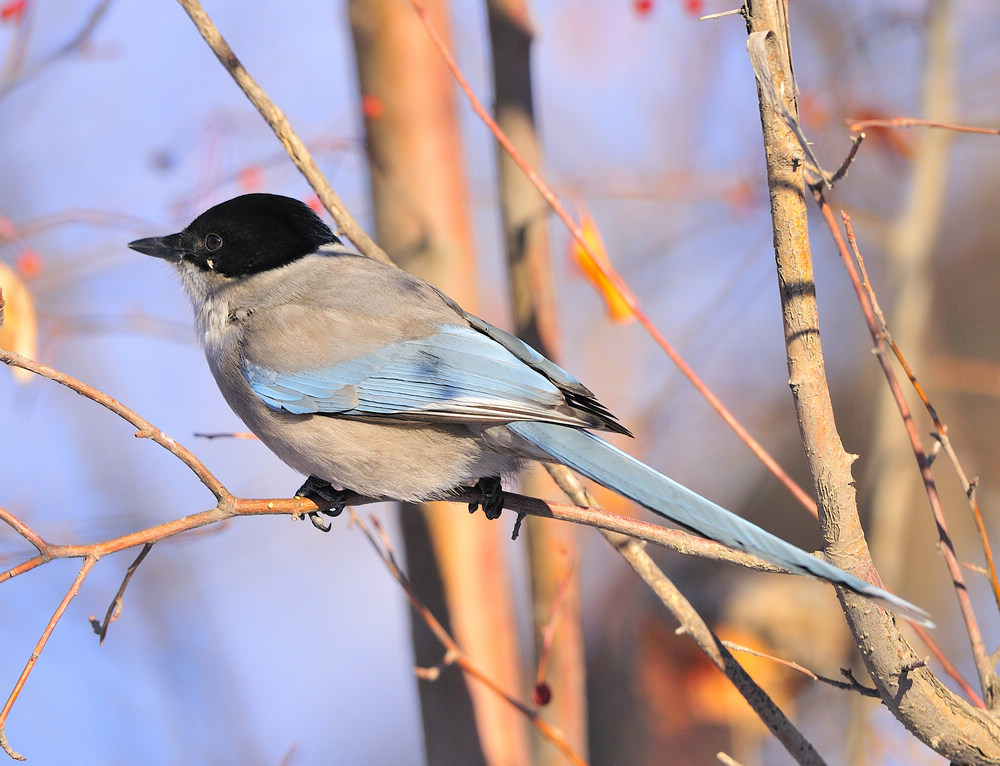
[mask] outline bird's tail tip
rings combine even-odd
[[[926,629],[934,629],[936,625],[927,611],[905,600],[878,588],[879,593],[866,593],[862,594],[894,614]]]

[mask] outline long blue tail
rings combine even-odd
[[[736,549],[753,554],[764,560],[798,574],[809,575],[843,586],[872,599],[881,602],[892,610],[926,627],[934,627],[927,612],[900,598],[847,573],[827,562],[803,551],[679,484],[593,434],[572,427],[533,421],[516,421],[508,424],[508,428],[560,462],[593,480],[679,525],[700,535]]]

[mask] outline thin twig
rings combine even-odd
[[[7,718],[11,709],[54,629],[72,600],[79,592],[80,587],[100,557],[96,555],[90,555],[85,558],[82,566],[70,587],[53,614],[42,633],[0,713],[0,745],[9,756],[16,760],[27,760],[23,756],[12,749],[6,737],[5,729]]]
[[[343,233],[363,254],[386,263],[391,261],[384,252],[355,221],[318,167],[308,149],[291,127],[285,115],[250,75],[197,0],[177,0],[197,28],[203,38],[240,88],[272,129],[293,162],[316,193],[336,223],[339,233]]]
[[[44,553],[50,546],[48,542],[13,514],[3,508],[0,508],[0,519],[13,529],[22,537],[34,546],[40,554]],[[2,582],[3,577],[0,577],[0,582]]]
[[[136,438],[148,438],[166,449],[185,464],[220,501],[233,499],[232,495],[191,452],[136,413],[113,398],[93,387],[54,368],[10,351],[0,349],[0,363],[28,370],[62,385],[100,404],[137,428]]]
[[[893,337],[869,279],[863,258],[854,241],[849,219],[846,215],[844,219],[848,230],[848,237],[860,272],[861,282],[873,311],[882,338],[889,347],[900,364],[931,418],[935,428],[934,438],[948,456],[963,486],[976,526],[988,569],[988,578],[998,607],[1000,607],[1000,585],[989,540],[976,495],[977,484],[968,477],[955,451],[948,435],[948,427],[944,424],[939,415]]]
[[[699,17],[699,21],[714,20],[721,18],[735,15],[739,15],[745,18],[746,12],[745,6],[741,6],[741,7],[725,11]]]
[[[357,524],[391,573],[409,598],[412,608],[446,649],[446,664],[457,664],[464,673],[482,683],[524,715],[544,737],[557,747],[576,765],[585,766],[586,762],[571,748],[561,733],[540,717],[537,710],[522,702],[502,688],[482,672],[479,668],[465,653],[413,591],[405,574],[399,566],[390,543],[381,525],[375,517],[370,517],[379,535],[378,539],[361,518],[351,509],[352,523]]]
[[[878,690],[861,684],[853,677],[847,682],[820,675],[802,666],[796,662],[788,660],[726,640],[722,640],[723,644],[732,651],[750,654],[754,656],[770,660],[794,670],[813,680],[822,682],[843,690],[854,691],[864,696],[879,699],[880,697]]]
[[[934,477],[902,388],[891,366],[872,306],[868,301],[860,276],[840,233],[832,219],[832,214],[821,193],[814,190],[829,224],[848,274],[859,300],[864,317],[873,340],[874,350],[904,425],[922,480],[939,536],[940,545],[955,591],[972,649],[982,691],[989,699],[995,676],[989,665],[982,637],[958,559],[948,530],[943,508]],[[849,216],[841,212],[851,250],[857,258],[858,250]]]
[[[574,582],[574,562],[570,561],[563,576],[558,583],[552,600],[548,619],[542,630],[542,639],[540,648],[538,652],[538,664],[535,683],[536,702],[541,705],[547,704],[550,693],[546,681],[548,661],[555,632],[564,599],[568,589]],[[539,696],[543,696],[544,701],[539,701]]]
[[[118,619],[122,609],[124,593],[134,573],[152,548],[154,543],[146,543],[137,557],[128,568],[118,591],[108,608],[103,622],[99,622],[95,617],[91,616],[90,621],[95,632],[99,637],[100,646],[104,643],[110,623]]]
[[[910,623],[911,627],[940,662],[947,675],[953,678],[963,690],[969,700],[978,707],[985,709],[986,706],[983,699],[940,648],[927,631],[915,623]],[[850,262],[850,256],[843,238],[834,220],[833,213],[820,188],[812,186],[812,192],[844,262]],[[864,301],[861,308],[864,312]]]
[[[60,58],[71,54],[85,47],[111,4],[111,0],[102,0],[94,8],[81,27],[74,35],[57,49],[29,67],[17,73],[17,67],[4,67],[11,70],[10,79],[0,86],[0,101],[18,87],[24,84]]]
[[[840,167],[833,175],[830,179],[830,184],[835,184],[845,176],[853,162],[862,143],[866,135],[862,133],[851,137],[851,148]]]
[[[850,132],[857,133],[870,128],[900,128],[905,129],[915,127],[922,127],[947,130],[957,132],[990,135],[1000,135],[1000,129],[985,128],[938,122],[923,119],[902,117],[883,119],[870,119],[855,121],[845,120],[845,124],[848,124]]]

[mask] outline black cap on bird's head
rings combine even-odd
[[[133,241],[128,246],[138,252],[177,263],[186,262],[206,271],[212,271],[227,277],[244,277],[286,265],[315,251],[324,244],[339,244],[340,240],[309,206],[295,199],[278,195],[258,193],[243,195],[217,205],[200,215],[182,231],[176,234]]]

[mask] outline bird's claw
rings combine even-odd
[[[481,501],[469,503],[469,512],[473,513],[481,506],[486,517],[491,520],[495,520],[501,516],[504,504],[504,494],[501,479],[497,477],[483,477],[478,480],[474,488],[479,490],[481,494]]]
[[[296,498],[310,499],[318,504],[330,504],[329,508],[310,512],[306,514],[314,527],[323,532],[329,532],[333,526],[325,520],[321,516],[335,517],[340,515],[347,505],[346,500],[352,493],[348,490],[339,490],[333,487],[331,483],[311,474],[295,494]]]

